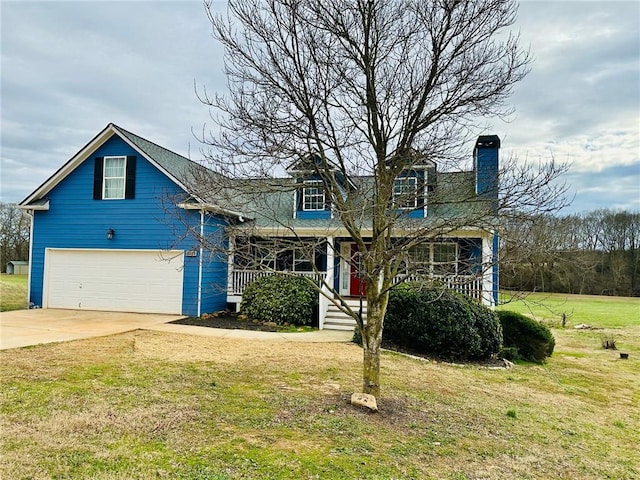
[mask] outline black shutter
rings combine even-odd
[[[93,195],[93,199],[99,200],[102,199],[103,179],[103,171],[104,157],[96,157],[94,164],[94,174]]]
[[[135,187],[136,165],[136,156],[127,156],[126,165],[126,171],[125,194],[125,199],[135,199]]]

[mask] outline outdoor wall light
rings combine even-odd
[[[108,229],[106,233],[106,236],[108,240],[112,240],[114,236],[115,233],[113,229]]]

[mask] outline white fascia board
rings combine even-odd
[[[56,186],[84,161],[101,145],[113,134],[117,133],[112,124],[109,124],[66,163],[27,197],[18,204],[21,207],[32,209],[38,209],[29,207],[29,203],[41,198],[49,192]]]
[[[24,205],[22,204],[18,205],[18,208],[22,210],[29,211],[45,211],[49,210],[50,204],[49,200],[45,200],[47,201],[41,204]]]
[[[248,227],[247,234],[252,235],[256,235],[279,237],[349,237],[350,235],[345,227],[337,227],[330,229],[318,227],[300,227],[292,229],[285,227]],[[476,227],[460,228],[439,236],[446,238],[466,238],[491,237],[494,233],[489,230]],[[360,230],[362,237],[370,237],[373,233],[371,228],[364,228]],[[399,230],[395,232],[394,237],[403,237],[403,231]]]
[[[223,214],[229,216],[237,217],[241,222],[243,222],[248,219],[243,213],[223,208],[217,205],[203,202],[199,203],[182,202],[177,204],[176,206],[183,209],[188,210],[193,210],[206,211],[210,212]]]
[[[346,229],[342,227],[337,227],[333,229],[320,228],[316,227],[301,227],[293,229],[285,227],[250,227],[246,230],[248,235],[258,235],[268,237],[340,237],[351,236]],[[361,231],[364,237],[371,235],[371,230],[363,229]]]

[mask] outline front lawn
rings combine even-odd
[[[639,479],[640,384],[638,380],[640,324],[622,318],[617,325],[596,325],[604,331],[553,327],[557,349],[546,365],[519,365],[510,370],[429,362],[387,352],[382,356],[382,394],[379,414],[367,414],[348,405],[349,394],[360,389],[362,350],[353,344],[312,344],[224,339],[142,331],[106,337],[0,352],[0,478],[185,479],[550,479]],[[613,330],[630,359],[620,360],[618,352],[601,349],[598,333]]]

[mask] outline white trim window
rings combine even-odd
[[[303,203],[302,201],[303,211],[318,211],[325,210],[325,192],[322,180],[305,180],[303,191]]]
[[[410,248],[408,254],[412,272],[421,275],[429,275],[431,272],[431,243],[422,243],[414,246]]]
[[[410,266],[410,272],[422,275],[429,274],[437,277],[450,276],[454,276],[458,274],[458,265],[459,259],[458,244],[451,242],[439,242],[437,243],[426,243],[417,245],[410,248],[408,254]]]
[[[433,243],[433,272],[435,276],[448,276],[457,275],[458,259],[458,245],[455,243]]]
[[[103,184],[103,199],[125,199],[126,162],[126,156],[105,156],[104,159]]]
[[[394,180],[393,191],[393,203],[396,209],[413,209],[417,208],[417,178],[414,176],[401,176],[403,177],[398,177]]]

